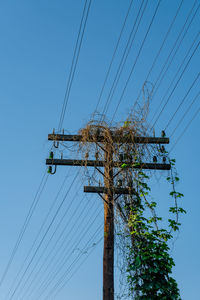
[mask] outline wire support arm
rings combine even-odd
[[[108,193],[108,189],[106,187],[90,186],[84,186],[84,192],[91,193],[99,193],[97,194],[104,193],[104,194]],[[113,191],[113,193],[116,194],[133,194],[137,195],[137,191],[136,193],[135,189],[127,188],[115,188],[114,186]]]
[[[169,144],[169,138],[165,137],[164,138],[160,137],[134,137],[124,134],[124,136],[122,137],[118,135],[113,133],[113,134],[112,138],[114,143],[129,143],[148,144]],[[82,135],[73,135],[55,134],[49,134],[48,136],[48,140],[53,141],[63,141],[76,142],[81,142],[83,138]],[[97,138],[95,135],[95,137],[91,135],[90,137],[89,135],[87,142],[94,142],[94,138],[96,142],[103,142],[105,141],[105,137],[100,135]]]
[[[106,162],[105,161],[85,160],[80,160],[60,159],[46,159],[46,165],[54,165],[67,166],[65,165],[72,166],[78,166],[97,167],[104,167]],[[128,168],[139,169],[160,170],[169,170],[171,169],[171,165],[170,164],[150,163],[127,163],[117,162],[117,161],[112,163],[112,167],[120,168],[124,169]]]

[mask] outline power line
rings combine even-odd
[[[175,90],[183,76],[190,62],[198,48],[200,44],[200,41],[199,41],[191,55],[187,63],[178,79],[176,83],[165,103],[154,123],[152,127],[153,128],[157,122],[164,110]]]
[[[10,292],[15,283],[23,269],[27,260],[28,260],[29,256],[35,245],[45,225],[50,214],[54,207],[57,202],[59,195],[63,188],[69,175],[69,171],[68,173],[64,179],[63,183],[62,183],[60,188],[56,196],[53,200],[52,204],[48,212],[47,213],[45,218],[39,230],[33,243],[32,244],[31,248],[30,248],[26,257],[23,263],[20,268],[20,269],[15,278],[10,288]],[[8,292],[7,297],[8,299],[9,293],[9,292]]]
[[[193,100],[186,111],[185,112],[182,117],[179,121],[178,123],[172,132],[170,136],[170,139],[174,134],[175,132],[182,122],[183,121],[185,117],[188,113],[192,107],[193,105],[200,95],[200,91],[199,91],[196,96],[195,96]]]
[[[31,218],[34,212],[38,202],[40,198],[40,196],[46,184],[47,179],[46,175],[46,171],[39,186],[38,190],[34,199],[32,203],[29,211],[26,218],[20,233],[16,243],[12,252],[10,258],[3,274],[0,281],[0,287],[4,281],[9,269],[12,262],[18,249],[23,237]],[[74,70],[72,74],[72,68],[71,68],[69,77],[73,78],[68,82],[68,89],[70,89],[72,84],[72,82],[77,64],[81,46],[84,33],[87,20],[90,7],[91,3],[91,0],[89,3],[85,21],[82,34],[80,43],[78,48],[78,42],[80,35],[80,30],[78,35],[77,42],[75,47],[75,51],[72,63],[72,67],[75,64]],[[62,124],[64,117],[66,109],[67,103],[69,97],[67,97],[67,92],[66,92],[60,121],[59,126],[62,126]],[[85,13],[86,8],[87,0],[86,0],[83,12],[84,12],[82,17],[80,29],[82,26],[83,20],[83,17]],[[44,179],[45,176],[46,178],[46,179],[45,183],[42,188],[40,194],[39,191],[40,189]],[[75,54],[77,51],[77,57],[75,62],[75,59]]]
[[[174,24],[181,9],[183,2],[183,0],[182,0],[175,14],[174,18],[173,18],[171,23],[166,33],[162,43],[156,55],[150,68],[146,77],[145,82],[147,82],[152,71],[160,55],[162,50],[169,35]],[[136,104],[139,99],[140,96],[142,92],[142,89],[140,89],[140,91],[138,95],[134,104],[134,108]]]
[[[94,217],[92,222],[90,222],[90,221],[93,216],[93,214],[88,220],[86,225],[87,225],[86,229],[82,229],[80,230],[81,227],[79,225],[79,231],[76,232],[78,236],[81,236],[77,243],[77,238],[74,238],[75,241],[74,241],[72,245],[71,245],[68,243],[63,250],[54,264],[53,268],[51,268],[51,270],[48,274],[45,279],[40,286],[39,289],[42,295],[47,287],[52,283],[55,278],[60,272],[66,263],[78,248],[79,245],[92,226],[96,219],[100,214],[100,210],[98,210],[99,213]],[[70,252],[66,259],[66,252],[67,254],[70,250]],[[65,239],[63,244],[62,242],[62,247],[66,241]],[[56,258],[55,256],[52,258]]]
[[[73,57],[69,76],[67,85],[67,89],[65,95],[59,125],[59,129],[60,131],[63,122],[66,109],[72,84],[73,79],[74,77],[77,64],[79,56],[83,38],[87,21],[90,8],[91,4],[91,0],[89,2],[89,3],[84,24],[83,23],[84,18],[88,0],[86,0],[85,3],[83,11],[80,25],[77,39],[76,43]],[[11,257],[5,270],[0,282],[0,287],[5,277],[11,264],[23,236],[27,226],[26,225],[27,221],[29,222],[30,217],[29,219],[28,215],[23,226],[22,230],[11,255]],[[84,26],[83,27],[82,34],[81,33],[82,25]],[[33,214],[29,212],[31,217],[32,215]],[[79,40],[80,38],[80,42],[79,44]],[[77,52],[77,56],[76,58],[76,54]],[[35,208],[34,204],[33,205]]]
[[[196,4],[197,0],[195,0],[195,1],[188,15],[187,16],[186,21],[185,21],[183,26],[181,29],[175,42],[171,49],[171,50],[160,72],[154,85],[156,88],[152,96],[152,101],[155,96],[163,80],[177,53],[193,21],[199,9],[200,5],[197,8],[193,15],[191,20],[188,25],[186,29],[185,28],[187,24],[194,8]],[[157,84],[159,80],[159,84],[157,86]],[[182,39],[181,36],[182,34],[183,33]],[[180,44],[177,44],[178,42],[178,40]],[[179,39],[181,38],[181,40],[179,41]],[[170,58],[170,56],[171,57],[171,61]],[[173,51],[175,50],[175,52]],[[166,66],[166,70],[165,68]],[[185,29],[185,32],[184,30]],[[173,53],[174,52],[174,55]],[[172,55],[172,58],[171,56]]]
[[[69,98],[72,85],[79,57],[83,39],[85,31],[89,13],[91,4],[91,0],[89,0],[88,8],[87,5],[88,0],[85,0],[84,8],[83,11],[81,21],[77,38],[74,52],[72,62],[68,79],[67,86],[64,98],[63,106],[62,109],[59,123],[58,127],[58,131],[60,131],[63,123],[67,105],[68,103]],[[87,8],[87,13],[86,10],[86,6]],[[85,20],[84,22],[84,18],[85,16]],[[86,13],[86,17],[85,15]],[[82,30],[82,34],[81,32]]]
[[[179,141],[188,129],[192,123],[199,113],[200,111],[200,106],[199,108],[193,116],[192,118],[185,127],[181,134],[179,136],[174,144],[170,150],[169,153],[173,150]]]
[[[81,253],[79,253],[78,257],[73,261],[69,267],[64,273],[53,287],[48,294],[44,299],[50,299],[48,298],[52,293],[56,292],[55,291],[62,283],[65,279],[70,269],[74,264],[75,263],[76,263],[78,259],[81,255]],[[97,233],[98,232],[103,229],[102,225],[101,224],[98,228],[86,244],[85,243],[84,249],[87,249],[89,244],[95,237]]]
[[[67,193],[57,209],[55,214],[54,215],[51,222],[45,232],[45,233],[42,238],[39,244],[31,258],[31,259],[28,264],[19,281],[10,298],[8,299],[12,299],[16,292],[20,286],[22,281],[30,266],[35,257],[41,246],[45,238],[54,222],[57,216],[65,201],[68,193]],[[78,175],[78,171],[76,175],[75,175],[73,180],[68,190],[68,192],[69,192],[76,179]]]
[[[71,217],[68,218],[69,221],[66,224],[61,233],[55,242],[53,246],[46,257],[44,261],[41,265],[34,277],[27,288],[27,292],[25,292],[22,298],[29,299],[31,295],[35,290],[34,286],[30,291],[30,289],[33,284],[33,283],[41,273],[41,271],[45,265],[46,264],[47,264],[46,268],[43,271],[44,274],[53,262],[55,257],[56,258],[63,247],[65,242],[66,242],[68,238],[69,242],[68,243],[69,246],[72,240],[73,239],[69,239],[73,232],[77,227],[81,229],[84,219],[92,209],[95,203],[93,200],[92,206],[89,206],[85,214],[84,213],[86,209],[89,204],[89,200],[87,202],[83,209],[81,209],[81,203],[78,203],[77,207],[74,210],[74,212]],[[79,220],[71,224],[71,225],[68,229],[68,226],[78,211],[79,208],[81,210],[76,220]],[[63,242],[59,245],[59,243],[59,242],[65,232],[65,238],[64,236]],[[38,292],[40,288],[37,284],[37,290]],[[27,297],[26,297],[25,296],[28,291],[29,293]],[[55,249],[58,245],[58,250]],[[80,200],[82,201],[85,197],[84,197]],[[54,254],[54,250],[56,250],[55,253]],[[49,263],[46,262],[49,261]]]
[[[81,204],[79,202],[77,206],[74,210],[71,216],[71,217],[68,218],[68,222],[65,225],[62,231],[54,243],[53,246],[49,252],[46,256],[44,261],[40,267],[36,274],[32,280],[28,288],[27,287],[27,291],[29,291],[31,286],[35,280],[40,274],[42,269],[45,265],[45,264],[49,259],[52,255],[53,251],[55,250],[59,243],[59,242],[65,232],[65,239],[66,237],[68,238],[73,231],[76,224],[72,226],[70,231],[68,228],[68,226],[73,219],[77,212],[77,208],[80,208]],[[34,270],[37,266],[43,255],[46,251],[48,249],[49,243],[49,241],[45,248],[43,252],[42,250],[42,254],[39,258],[32,271],[29,275],[29,277],[27,280],[30,278]],[[59,247],[59,248],[56,253],[58,256],[58,254],[62,248],[63,244],[62,243]],[[47,269],[53,263],[53,259],[51,259],[47,266]],[[85,205],[83,210],[81,210],[81,213],[83,213],[88,204],[86,205]],[[76,193],[73,198],[73,202],[74,200],[74,199],[77,195],[77,193]],[[66,229],[68,229],[68,232],[66,233]],[[80,226],[82,225],[77,222],[79,225]],[[46,270],[45,268],[45,270],[44,273]],[[23,288],[25,285],[24,283],[24,285]],[[78,219],[79,221],[79,218]],[[38,290],[38,287],[37,288]]]
[[[159,104],[158,108],[157,109],[152,118],[150,123],[151,123],[158,112],[168,93],[170,89],[173,85],[176,80],[176,77],[177,79],[179,72],[180,74],[180,71],[184,65],[187,58],[188,58],[189,54],[191,51],[191,50],[195,44],[199,35],[200,35],[200,32],[198,32],[198,33],[195,37],[192,44],[188,50],[184,58],[180,64],[180,65],[177,71],[173,77],[163,97]]]
[[[172,121],[179,110],[185,101],[191,90],[192,89],[199,78],[200,74],[200,72],[199,72],[193,82],[185,95],[177,108],[168,122],[164,130],[166,130]]]
[[[124,30],[129,14],[133,3],[133,0],[131,0],[130,4],[128,8],[128,10],[125,17],[121,30],[116,44],[112,57],[107,71],[105,79],[102,86],[102,89],[101,89],[97,104],[95,110],[96,112],[99,105],[106,83],[111,70],[113,62],[115,58],[118,47]]]
[[[98,244],[103,240],[103,237],[101,237],[100,240],[95,243],[93,243],[92,247],[91,245],[91,250],[88,254],[84,259],[78,266],[74,271],[72,274],[62,286],[56,291],[55,296],[62,290],[71,279],[77,272],[80,268],[85,262],[87,259],[91,254],[93,252],[97,245]],[[80,258],[78,258],[76,262],[76,264],[79,259]],[[66,275],[65,278],[67,275],[66,273]],[[102,228],[103,230],[103,227]]]
[[[34,198],[31,204],[30,208],[26,217],[23,225],[17,240],[14,247],[2,276],[0,282],[0,287],[1,287],[6,277],[14,258],[18,249],[20,245],[27,228],[30,222],[30,220],[35,210],[40,199],[42,193],[44,189],[47,182],[48,176],[45,169],[45,173],[44,174],[37,190]]]
[[[148,27],[147,31],[144,38],[138,53],[131,70],[127,80],[124,88],[121,95],[115,110],[113,116],[111,120],[111,125],[121,102],[124,95],[129,82],[139,57],[145,42],[150,30],[156,15],[161,2],[161,0],[159,0],[154,13],[150,23]]]
[[[51,270],[50,275],[51,275],[50,278],[48,278],[46,283],[44,283],[43,291],[41,291],[40,296],[37,298],[39,299],[45,291],[47,287],[51,284],[54,279],[55,281],[56,276],[59,275],[59,274],[65,266],[74,252],[78,247],[80,243],[81,242],[88,231],[90,229],[97,219],[97,218],[101,213],[101,209],[99,209],[98,211],[97,209],[97,214],[94,216],[93,217],[91,223],[89,220],[87,226],[81,233],[81,236],[78,241],[78,242],[76,241],[71,248],[72,248],[71,252],[69,253],[67,257],[65,257],[66,249],[64,249],[63,254],[64,255],[60,255],[60,256],[56,263],[56,269],[53,273]]]
[[[21,285],[21,291],[24,288],[28,281],[38,264],[48,248],[50,243],[55,235],[61,224],[64,219],[72,206],[73,203],[78,193],[77,191],[74,196],[71,200],[65,211],[65,212],[57,225],[56,228],[52,234],[41,254],[35,264],[25,282],[23,285],[22,287]],[[67,191],[67,195],[68,193],[70,191]],[[57,241],[58,243],[58,238]],[[20,292],[19,290],[19,292],[18,295]]]
[[[127,42],[122,56],[120,62],[114,79],[108,96],[102,113],[103,115],[107,112],[115,91],[120,78],[125,65],[131,49],[134,41],[142,19],[147,6],[148,0],[147,0],[143,9],[143,11],[142,9],[144,2],[144,0],[143,0],[140,6],[135,20]],[[141,16],[140,15],[141,9],[142,11]],[[138,21],[139,15],[140,17],[139,21]],[[135,29],[136,23],[137,25],[136,29]]]

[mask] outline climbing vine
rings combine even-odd
[[[129,294],[132,294],[134,300],[162,299],[167,300],[172,299],[181,299],[179,290],[176,282],[171,275],[173,266],[175,265],[172,257],[170,256],[168,243],[173,237],[173,233],[179,230],[180,225],[179,220],[179,213],[185,213],[184,209],[178,205],[178,200],[184,195],[175,190],[175,185],[179,180],[175,168],[175,160],[170,160],[171,168],[170,176],[167,177],[167,181],[171,184],[172,188],[170,195],[174,200],[174,206],[169,206],[169,212],[174,218],[172,217],[168,219],[168,228],[160,228],[159,223],[163,219],[157,216],[155,211],[157,204],[154,200],[150,202],[147,199],[150,192],[150,188],[147,183],[149,178],[144,172],[139,171],[135,177],[137,188],[137,193],[133,205],[125,207],[129,209],[129,215],[128,224],[131,240],[131,242],[128,246],[128,264],[127,268],[129,288]],[[150,209],[151,215],[148,217],[145,216],[146,206]]]

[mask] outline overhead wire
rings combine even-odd
[[[115,110],[112,117],[111,121],[111,125],[113,121],[118,109],[120,105],[126,90],[132,75],[138,60],[148,35],[153,23],[159,8],[161,1],[162,0],[159,0],[153,15],[152,17],[149,25],[143,40],[138,53],[135,60],[130,72],[128,78],[126,82],[123,90],[120,97]]]
[[[65,247],[65,251],[63,251],[59,260],[57,260],[57,264],[55,265],[54,272],[53,270],[49,273],[45,279],[39,287],[38,292],[39,290],[40,295],[42,295],[45,291],[47,287],[53,283],[55,276],[59,275],[62,269],[62,267],[65,272],[65,266],[68,261],[70,262],[70,257],[74,258],[71,256],[74,255],[75,251],[83,252],[81,250],[77,248],[77,244],[75,247],[76,248],[71,248],[73,249],[70,254],[71,255],[68,255],[67,259],[64,259],[64,258],[66,255],[66,249],[70,250],[70,248],[69,247]],[[85,236],[81,238],[83,240],[84,237],[85,239]],[[65,264],[63,267],[63,262]],[[90,229],[89,227],[88,230]],[[71,246],[74,247],[73,245]],[[80,233],[81,235],[81,232]]]
[[[50,249],[49,253],[45,256],[45,260],[44,261],[41,265],[34,277],[32,279],[27,289],[22,298],[25,297],[25,299],[30,299],[31,294],[35,291],[35,287],[33,285],[34,281],[42,274],[41,272],[44,267],[45,267],[45,263],[47,265],[45,269],[43,270],[43,274],[45,274],[48,269],[54,262],[54,258],[58,257],[59,253],[68,239],[68,246],[72,242],[72,238],[71,240],[70,237],[75,229],[78,227],[78,229],[80,229],[83,223],[84,219],[92,209],[95,203],[94,201],[92,205],[93,206],[89,206],[89,201],[87,201],[86,204],[82,210],[79,202],[78,204],[74,211],[75,211],[70,218],[68,218],[69,221],[67,222],[62,231],[57,239],[54,243],[53,248]],[[81,210],[77,218],[76,219],[77,221],[73,222],[73,224],[70,220],[74,220],[74,217],[78,211],[79,208]],[[59,244],[59,242],[64,234],[65,232],[65,236],[61,244]],[[40,289],[39,284],[37,284],[37,292]],[[25,295],[29,292],[28,296],[26,298]],[[88,208],[85,214],[84,213],[87,207],[89,207]],[[68,227],[71,222],[72,224],[68,229]],[[85,196],[81,199],[82,201],[85,197]],[[40,283],[41,285],[41,281],[40,279]],[[33,286],[32,290],[31,286]],[[57,246],[58,250],[56,248]]]
[[[0,286],[2,285],[5,279],[11,265],[21,242],[28,226],[31,218],[34,212],[37,205],[42,192],[46,184],[47,178],[46,174],[46,170],[45,173],[40,184],[35,197],[32,203],[21,230],[15,245],[8,262],[2,276],[0,280]],[[72,62],[72,66],[75,66],[73,71],[73,67],[71,68],[70,73],[70,79],[68,82],[68,93],[67,90],[65,96],[64,100],[63,107],[59,124],[59,127],[61,127],[63,122],[64,117],[69,96],[69,94],[74,76],[80,52],[81,46],[86,25],[90,8],[91,4],[90,0],[89,3],[83,27],[82,35],[80,30],[79,31],[77,41],[75,48],[74,55]],[[84,14],[85,15],[87,0],[85,2],[85,3],[81,21],[80,29],[82,28]],[[44,178],[46,178],[43,186],[42,187],[43,182]],[[80,37],[80,43],[78,47],[78,44],[79,39]],[[75,60],[75,55],[77,51],[77,56]],[[39,191],[42,185],[41,193]]]
[[[192,53],[184,68],[179,77],[172,90],[163,106],[159,114],[156,119],[151,128],[153,128],[159,119],[164,110],[171,98],[174,92],[182,78],[192,59],[200,44],[200,41],[199,41]]]
[[[92,0],[89,0],[89,4],[88,5],[88,0],[85,0],[85,2],[83,10],[80,24],[77,38],[73,55],[70,71],[67,83],[67,86],[65,94],[60,118],[58,127],[58,131],[60,131],[63,123],[66,111],[67,106],[69,99],[73,81],[75,74],[79,57],[85,31],[86,27]]]
[[[97,214],[91,217],[90,216],[91,221],[89,220],[86,228],[81,233],[81,235],[78,241],[75,241],[72,247],[71,247],[72,249],[66,258],[65,252],[66,254],[66,249],[68,249],[69,248],[65,248],[63,252],[63,255],[60,255],[60,256],[56,263],[56,269],[53,273],[52,271],[48,274],[52,275],[50,277],[50,279],[48,275],[47,281],[44,285],[43,290],[39,296],[38,295],[38,299],[41,297],[47,287],[52,283],[62,270],[65,266],[74,252],[78,247],[83,239],[90,229],[102,212],[102,210],[101,208],[97,210]]]
[[[24,267],[35,245],[45,225],[47,221],[49,216],[57,202],[59,195],[61,192],[67,179],[68,179],[69,173],[68,171],[68,173],[65,177],[63,183],[62,183],[60,188],[58,192],[49,209],[44,220],[37,233],[36,237],[33,242],[24,261],[20,267],[20,269],[12,283],[10,288],[9,291],[12,290],[13,287],[18,278]],[[6,297],[7,299],[9,295],[9,292]]]
[[[60,267],[64,264],[62,263],[59,267],[58,265],[58,270],[60,270]],[[73,263],[70,265],[72,265],[77,262],[75,261],[77,260],[76,258]],[[52,277],[53,278],[55,278],[55,274],[53,272]],[[72,267],[70,266],[68,269],[67,273],[69,273],[70,270],[68,270]],[[68,281],[68,279],[66,283],[65,282],[63,286],[65,286],[65,285]],[[67,276],[65,271],[65,278]],[[51,292],[50,292],[47,297],[49,296]],[[87,229],[86,231],[88,231]],[[96,220],[96,217],[95,218]],[[102,226],[102,228],[103,228],[103,227]],[[82,250],[82,252],[83,252],[83,251]],[[71,277],[70,276],[70,278],[71,278]],[[45,297],[45,299],[46,299],[46,298]]]
[[[33,254],[28,264],[21,277],[12,294],[9,299],[12,300],[16,292],[19,288],[21,284],[23,279],[27,272],[37,253],[42,245],[43,242],[48,233],[56,218],[64,203],[67,197],[67,193],[60,204],[55,213],[51,221],[42,238],[36,249]],[[77,172],[73,179],[71,184],[68,190],[68,193],[71,190],[72,186],[74,183],[78,175],[78,172]]]
[[[62,275],[57,282],[52,288],[44,299],[49,299],[49,296],[53,293],[54,293],[56,289],[60,286],[65,279],[69,271],[69,270],[76,261],[77,263],[77,258],[79,258],[80,257],[82,253],[81,252],[77,255],[79,256],[73,261],[69,267]],[[87,249],[89,244],[93,240],[97,233],[98,232],[102,230],[103,228],[102,223],[97,229],[90,239],[86,243],[83,249]],[[38,299],[40,299],[39,297]]]
[[[55,296],[62,290],[71,279],[77,272],[80,268],[85,262],[87,259],[95,249],[95,248],[97,245],[98,244],[103,240],[103,237],[101,237],[99,241],[98,241],[94,244],[93,245],[91,248],[91,250],[88,254],[84,259],[74,271],[70,277],[68,279],[58,290],[57,292],[56,290]]]
[[[151,102],[152,101],[156,94],[162,82],[165,77],[167,72],[173,61],[188,31],[200,7],[200,5],[199,5],[194,13],[190,22],[184,32],[184,29],[187,23],[192,12],[194,7],[195,7],[196,1],[195,2],[187,17],[187,18],[173,46],[160,72],[154,85],[156,88],[153,93],[151,98]],[[153,116],[151,122],[152,122],[159,110],[161,106],[164,101],[164,96],[163,98],[160,102],[158,107]],[[183,32],[183,35],[178,45],[177,44],[177,43],[182,34]],[[182,66],[182,64],[181,63],[177,72],[178,73]],[[174,50],[175,50],[174,54],[172,56],[172,54]],[[187,53],[185,57],[184,61],[186,59],[187,55]],[[160,81],[158,85],[157,86],[158,81]],[[171,57],[171,59],[169,62],[170,57]]]
[[[110,104],[115,92],[117,86],[119,81],[125,65],[131,49],[135,40],[136,35],[138,31],[141,21],[145,12],[147,6],[148,0],[146,2],[144,6],[145,7],[143,7],[144,1],[145,0],[143,0],[139,8],[137,15],[133,24],[132,29],[129,35],[128,41],[127,42],[122,56],[114,79],[108,96],[105,103],[102,114],[104,115],[108,110]],[[141,11],[142,9],[142,13]],[[141,16],[140,14],[141,12]],[[139,17],[139,21],[138,19]],[[137,23],[137,27],[136,25]]]
[[[200,111],[200,106],[199,108],[195,113],[191,119],[185,127],[181,133],[172,147],[169,152],[170,154],[172,151],[180,140],[185,133],[188,129],[192,123],[199,113]]]
[[[192,107],[193,105],[199,97],[200,95],[200,90],[194,98],[193,101],[192,101],[187,109],[177,124],[176,127],[175,127],[170,135],[170,138],[173,136],[177,129],[183,121],[186,116]]]
[[[51,237],[49,238],[47,243],[45,247],[42,251],[42,253],[37,260],[29,275],[22,286],[21,287],[20,291],[17,293],[19,294],[21,290],[23,290],[31,276],[35,269],[46,252],[52,240],[62,223],[67,214],[70,210],[74,201],[77,196],[78,192],[76,192],[73,197],[72,197],[70,202],[65,211],[62,217],[59,221],[56,227],[56,228],[51,235]],[[59,239],[57,239],[57,243],[58,241]],[[67,193],[68,195],[68,190]],[[60,238],[60,236],[58,237]]]
[[[164,130],[166,131],[166,130],[170,124],[173,120],[175,116],[183,104],[187,98],[187,97],[192,89],[199,78],[200,74],[200,71],[197,75],[189,88],[186,93],[182,100],[175,111],[172,116],[169,120]]]
[[[7,264],[3,273],[0,280],[0,287],[1,287],[5,279],[13,261],[21,243],[25,233],[27,229],[33,214],[36,208],[41,196],[44,189],[46,185],[48,177],[46,170],[41,180],[38,188],[32,202],[20,232],[18,236],[17,240],[11,254]]]
[[[186,54],[180,64],[180,65],[169,84],[167,89],[159,104],[159,105],[150,122],[151,123],[156,115],[159,111],[160,107],[164,101],[166,97],[174,83],[186,61],[187,57],[188,58],[191,51],[196,42],[199,35],[200,35],[200,30],[195,37],[190,47],[186,53]]]
[[[148,72],[146,76],[145,82],[147,82],[156,63],[161,53],[164,46],[171,31],[179,14],[183,4],[183,0],[181,0],[180,5],[179,5],[177,10],[173,18],[165,35],[161,45],[158,51]],[[139,92],[139,93],[135,101],[134,106],[135,108],[135,106],[138,101],[140,96],[141,96],[142,90],[141,88]]]
[[[125,28],[128,17],[133,4],[133,0],[131,0],[131,1],[128,8],[123,24],[117,41],[112,57],[107,71],[106,74],[98,99],[96,106],[95,111],[97,111],[99,105],[105,88],[105,86],[107,82],[112,66],[118,49],[124,29]]]
[[[6,277],[10,267],[12,263],[21,242],[28,226],[31,218],[34,212],[40,197],[40,195],[37,199],[37,194],[41,195],[42,192],[46,184],[47,179],[46,174],[46,170],[45,173],[39,186],[38,190],[27,215],[24,223],[21,230],[15,245],[8,262],[0,280],[0,287],[1,287]],[[91,0],[89,3],[83,28],[82,35],[81,34],[81,30],[83,22],[83,18],[85,14],[86,8],[87,0],[85,2],[85,3],[83,12],[81,20],[80,29],[78,35],[77,42],[75,47],[74,56],[72,62],[72,66],[74,66],[74,71],[71,67],[70,74],[70,80],[68,80],[67,89],[68,90],[70,91],[76,68],[80,52],[81,46],[86,25],[90,8],[91,4]],[[66,92],[60,119],[59,126],[61,128],[65,113],[68,100],[70,94]],[[44,184],[40,194],[39,193],[40,188],[43,182],[44,176],[46,179],[45,184]],[[78,43],[80,35],[81,35],[80,42],[79,46],[78,47]],[[75,61],[75,54],[77,51],[77,57]]]
[[[98,242],[92,243],[94,244],[90,247],[91,249],[91,250],[88,254],[84,259],[78,266],[67,280],[68,281],[65,281],[63,285],[59,288],[58,289],[58,290],[54,292],[55,296],[64,288],[71,279],[77,272],[80,268],[85,262],[94,250],[97,245],[103,240],[103,237],[101,237]],[[81,257],[81,256],[77,258],[75,262],[74,260],[74,264],[78,262],[78,261]],[[66,272],[65,278],[68,274]],[[104,227],[99,228],[102,230],[103,228]],[[71,270],[67,271],[70,272],[70,271]],[[71,268],[73,265],[72,263],[72,265]]]
[[[200,5],[200,4],[199,4],[196,10],[193,15],[191,20],[188,25],[179,43],[175,49],[175,51],[170,60],[164,72],[160,74],[160,78],[159,83],[156,88],[154,92],[153,97],[155,97],[155,95],[157,92],[162,83],[164,78],[165,78],[166,74],[168,71],[177,53],[180,48],[181,50],[181,45],[183,42],[191,26],[194,21],[198,11],[199,11]]]

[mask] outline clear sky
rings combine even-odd
[[[10,0],[0,0],[0,116],[1,136],[0,243],[0,277],[2,277],[16,242],[45,171],[45,159],[48,155],[51,145],[46,136],[58,125],[84,2],[79,0],[40,1]],[[67,194],[77,170],[60,167],[54,176],[49,176],[46,184],[23,238],[0,288],[0,299],[46,299],[93,300],[102,298],[102,238],[103,211],[102,200],[97,196],[84,196],[81,172],[75,183]],[[89,121],[91,115],[94,111],[106,74],[130,1],[126,0],[92,0],[91,8],[63,125],[66,132],[75,133]],[[182,206],[187,210],[187,214],[181,218],[182,227],[172,251],[176,264],[173,274],[178,283],[183,300],[199,300],[200,264],[199,255],[200,241],[198,232],[200,203],[198,187],[199,181],[199,141],[200,115],[197,116],[171,152],[171,156],[177,160],[177,168],[181,180],[178,189],[185,195]],[[186,64],[183,60],[196,37],[195,43],[188,57],[191,55],[199,41],[200,19],[200,9],[193,15],[200,1],[183,0],[182,6],[175,22],[150,75],[148,81],[154,85],[164,64],[171,50],[176,51],[176,40],[193,5],[195,5],[187,24],[191,23],[163,80],[150,103],[148,120],[153,126],[152,118],[169,87],[169,96],[181,73],[175,75],[180,65],[182,73]],[[181,1],[162,0],[131,77],[114,120],[116,122],[124,120],[138,95],[150,68]],[[198,47],[155,126],[155,131],[158,136],[165,127],[197,75],[200,68],[199,57],[200,53]],[[149,0],[123,72],[106,117],[111,118],[118,102],[133,64],[137,56],[158,1]],[[99,106],[99,112],[102,112],[117,68],[140,5],[142,1],[134,0],[112,69]],[[167,136],[171,136],[174,129],[199,91],[199,80],[198,78],[185,101],[166,130]],[[159,175],[153,185],[154,196],[160,201],[161,211],[169,199],[164,177]],[[198,98],[170,140],[169,151],[176,141],[200,106],[200,98]],[[65,275],[63,289],[53,298],[47,295],[52,288],[56,292],[56,285],[60,277]],[[64,198],[63,206],[49,231],[47,226]],[[52,204],[55,205],[40,234],[38,232]],[[34,252],[45,231],[47,235],[37,254],[33,257]],[[62,218],[63,221],[48,245],[48,241]],[[56,239],[63,233],[63,249]],[[76,270],[92,249],[91,254],[80,269]],[[57,265],[53,264],[61,257],[61,250],[64,258]],[[71,265],[79,255],[81,260]],[[63,188],[58,196],[56,195],[63,183]],[[73,157],[76,153],[66,152]],[[31,265],[27,267],[32,256]],[[30,256],[25,261],[28,252]],[[37,236],[38,240],[32,245]]]

